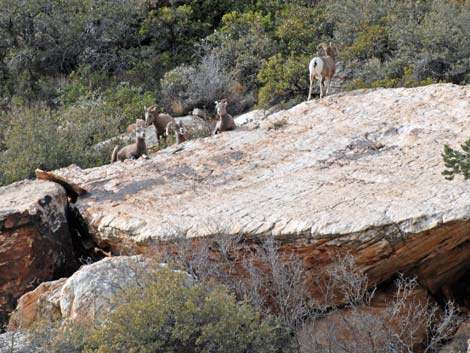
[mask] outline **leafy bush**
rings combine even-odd
[[[233,79],[241,84],[248,91],[257,89],[257,74],[261,66],[262,60],[267,58],[274,54],[276,49],[270,33],[273,23],[270,15],[263,15],[259,12],[249,11],[244,13],[237,12],[233,12],[225,14],[222,19],[221,30],[206,38],[205,47],[201,49],[206,52],[215,52],[220,59],[226,70],[231,73]]]
[[[86,351],[90,353],[165,352],[195,352],[218,352],[237,353],[260,352],[273,353],[282,351],[287,341],[286,335],[276,323],[261,318],[248,304],[236,302],[235,298],[221,287],[209,288],[201,284],[187,285],[187,278],[185,274],[162,270],[157,281],[144,290],[139,289],[125,293],[120,300],[122,304],[111,314],[107,323],[93,332],[90,337]]]
[[[299,97],[303,98],[309,87],[308,75],[306,75],[306,69],[310,60],[309,56],[291,56],[286,59],[280,53],[264,61],[257,78],[263,86],[259,92],[259,97],[258,105],[263,106],[276,104],[280,102],[284,102],[295,97]]]
[[[340,0],[327,4],[327,18],[335,26],[335,41],[339,43],[341,48],[341,57],[345,59],[353,74],[355,80],[359,80],[369,87],[377,86],[380,80],[386,86],[414,86],[431,82],[448,81],[456,83],[468,82],[470,73],[469,49],[467,36],[470,20],[470,7],[468,2],[438,0],[405,2],[380,0],[371,2],[366,0],[355,1],[349,0]],[[414,75],[405,77],[410,69]]]
[[[455,150],[447,145],[444,146],[443,159],[444,159],[445,169],[442,173],[447,180],[453,180],[455,176],[459,174],[463,175],[464,179],[466,180],[470,179],[470,140],[466,140],[461,146],[462,151]]]
[[[112,114],[98,101],[88,101],[88,104],[57,111],[53,111],[43,108],[15,108],[5,116],[2,120],[8,119],[9,123],[4,133],[4,145],[6,149],[0,156],[1,184],[10,183],[17,180],[32,176],[35,169],[39,168],[50,170],[66,166],[73,163],[86,167],[94,166],[108,162],[111,151],[111,146],[100,150],[93,148],[94,145],[110,137],[118,135],[120,131],[119,126],[123,124],[119,119],[124,117]]]

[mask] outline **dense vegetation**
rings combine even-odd
[[[212,109],[212,101],[229,96],[231,113],[238,113],[255,105],[264,106],[304,100],[308,89],[307,64],[321,41],[334,41],[340,51],[340,71],[337,76],[342,88],[415,86],[440,81],[466,83],[470,82],[470,3],[465,1],[430,0],[426,1],[369,0],[242,0],[238,1],[208,0],[20,0],[0,0],[0,127],[0,185],[30,176],[35,167],[56,168],[73,162],[85,167],[103,163],[109,159],[109,150],[93,150],[96,143],[116,134],[142,115],[143,104],[158,103],[166,112],[182,115],[197,106]]]

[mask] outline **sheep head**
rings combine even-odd
[[[324,57],[325,56],[329,56],[335,58],[335,60],[338,55],[338,51],[336,47],[334,46],[332,42],[331,42],[328,44],[324,42],[321,42],[317,47],[318,50],[322,49]]]
[[[327,53],[327,55],[333,57],[335,60],[339,55],[339,53],[336,47],[330,42],[328,46]]]
[[[144,106],[145,116],[145,126],[149,126],[153,123],[156,116],[158,116],[157,106],[153,105],[149,107]]]
[[[136,122],[136,138],[146,139],[145,138],[145,133],[146,129],[145,128],[139,121],[141,119],[137,119]]]
[[[220,116],[221,116],[227,113],[226,110],[226,108],[228,104],[226,97],[219,102],[217,101],[215,102],[217,114]]]

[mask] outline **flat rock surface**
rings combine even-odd
[[[256,128],[243,127],[212,137],[192,141],[160,151],[146,160],[131,161],[85,170],[73,166],[55,172],[90,192],[76,203],[98,241],[120,252],[123,243],[144,245],[156,240],[174,236],[197,237],[225,234],[241,234],[249,237],[272,235],[281,240],[305,239],[310,244],[332,248],[340,246],[353,248],[365,269],[378,279],[383,279],[395,271],[423,265],[417,272],[426,272],[426,278],[440,278],[447,271],[459,272],[470,259],[470,231],[467,222],[470,216],[470,184],[459,178],[449,183],[441,174],[444,167],[441,155],[444,144],[458,145],[469,137],[468,129],[470,118],[470,86],[439,84],[419,88],[363,90],[335,95],[327,98],[303,103],[287,111],[282,111],[264,118]],[[449,256],[447,267],[441,265],[443,252]],[[434,266],[428,266],[432,258]]]

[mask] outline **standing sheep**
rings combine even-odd
[[[331,44],[322,43],[318,45],[317,49],[323,49],[323,54],[318,57],[315,57],[310,61],[309,68],[310,85],[308,98],[307,100],[311,99],[313,84],[315,78],[319,80],[320,84],[320,98],[328,95],[332,79],[336,71],[336,63],[338,55],[337,48]],[[328,81],[328,85],[325,93],[324,83],[326,79]]]
[[[213,133],[213,135],[226,131],[234,130],[236,127],[236,125],[231,115],[227,113],[226,109],[227,105],[228,104],[227,99],[223,99],[223,100],[219,102],[217,101],[215,102],[217,114],[220,120],[217,122],[216,127]]]
[[[160,140],[161,136],[166,144],[167,135],[166,130],[167,125],[171,122],[175,122],[174,118],[168,114],[162,114],[158,112],[157,106],[154,105],[149,107],[144,107],[145,115],[145,126],[149,127],[152,123],[155,127],[156,131],[158,145],[161,146]]]
[[[175,138],[176,144],[179,144],[186,141],[189,137],[187,131],[182,122],[179,122],[171,121],[167,124],[166,131],[166,135],[169,136],[170,134],[170,129],[173,128],[175,132]]]

